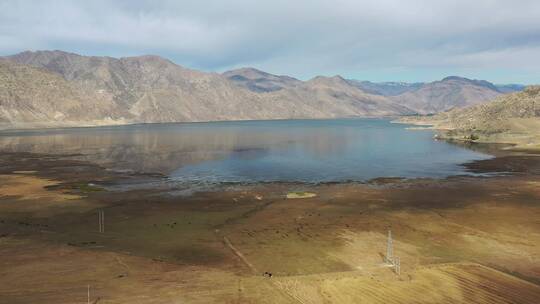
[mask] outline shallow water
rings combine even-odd
[[[60,129],[40,131],[13,132],[0,134],[0,150],[63,154],[77,153],[79,158],[97,163],[112,169],[145,172],[158,172],[168,175],[172,181],[189,183],[254,182],[324,182],[363,181],[379,177],[403,177],[407,178],[426,177],[440,178],[468,173],[460,164],[470,161],[491,158],[489,155],[445,142],[433,140],[433,132],[429,130],[407,130],[407,125],[393,124],[384,119],[337,119],[333,120],[290,120],[167,124],[159,124],[96,128]]]

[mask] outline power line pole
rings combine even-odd
[[[104,212],[103,210],[99,210],[98,213],[99,227],[99,231],[100,233],[104,233],[105,229],[104,216]]]

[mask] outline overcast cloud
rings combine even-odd
[[[433,80],[455,74],[473,78],[481,78],[500,83],[540,83],[540,0],[455,0],[451,1],[423,0],[379,0],[375,1],[345,0],[322,1],[314,0],[296,0],[158,1],[143,0],[133,1],[20,1],[0,0],[0,54],[5,55],[27,50],[58,49],[89,55],[129,56],[145,54],[157,54],[189,67],[211,71],[222,71],[235,67],[252,66],[274,73],[290,75],[305,79],[321,74],[328,75],[340,74],[346,77],[379,81],[391,80],[414,81]]]

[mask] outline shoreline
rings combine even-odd
[[[395,119],[396,116],[351,116],[349,117],[305,118],[286,118],[264,119],[252,119],[230,120],[186,121],[164,122],[121,122],[114,124],[83,124],[75,122],[71,123],[56,125],[46,125],[37,124],[34,126],[26,128],[20,128],[12,124],[0,124],[0,135],[4,134],[34,132],[38,133],[59,130],[69,130],[103,128],[129,127],[144,126],[166,125],[185,124],[237,123],[261,122],[284,121],[311,120],[317,121],[326,120],[369,119]],[[33,123],[24,123],[28,125]]]
[[[247,182],[243,181],[209,182],[200,181],[204,184],[222,187],[246,187],[269,186],[310,187],[340,185],[375,185],[424,181],[442,181],[464,177],[488,177],[492,174],[497,174],[496,166],[490,165],[488,169],[483,170],[480,164],[497,162],[501,159],[526,157],[526,158],[538,156],[535,150],[507,149],[513,145],[506,144],[490,143],[464,142],[470,149],[472,144],[479,148],[479,152],[490,155],[490,158],[465,162],[457,165],[464,168],[466,174],[459,174],[437,177],[380,176],[362,180],[322,181],[261,181]],[[54,154],[27,152],[8,152],[0,151],[0,158],[7,157],[13,161],[20,157],[34,160],[31,171],[41,177],[64,180],[63,174],[55,174],[46,170],[48,166],[42,168],[36,163],[45,160],[65,166],[81,166],[99,171],[100,178],[107,178],[103,186],[117,185],[122,186],[121,180],[133,181],[130,185],[136,186],[138,182],[142,184],[146,181],[153,182],[162,182],[162,184],[177,184],[181,186],[197,185],[197,182],[182,184],[163,173],[126,170],[115,170],[84,160],[72,159],[84,154]],[[0,174],[17,173],[14,171],[28,171],[25,164],[13,164],[13,162],[5,162],[7,170],[0,170]],[[458,144],[464,143],[458,140]],[[499,172],[505,174],[505,170]],[[501,168],[506,167],[501,164]]]
[[[456,128],[447,127],[440,125],[440,122],[427,119],[422,120],[420,116],[404,116],[390,122],[397,124],[409,125],[412,127],[407,127],[408,130],[432,130],[438,133],[433,138],[440,140],[452,141],[468,143],[493,144],[498,145],[508,145],[507,150],[521,152],[540,153],[540,141],[530,141],[524,142],[522,137],[528,138],[540,136],[531,132],[516,135],[509,132],[503,132],[484,135],[485,131],[479,130],[474,131],[468,130],[463,130]],[[477,138],[472,138],[474,134]],[[450,133],[456,133],[453,135]]]
[[[189,195],[194,195],[200,192],[219,192],[231,189],[241,189],[273,187],[289,188],[293,191],[320,187],[339,186],[349,186],[362,185],[375,187],[380,186],[428,182],[441,182],[463,178],[488,178],[506,174],[506,171],[497,172],[493,169],[483,171],[477,163],[483,163],[502,157],[491,154],[491,158],[466,162],[458,165],[464,168],[464,174],[460,174],[437,177],[419,177],[381,176],[363,180],[323,181],[314,182],[302,181],[262,181],[246,182],[242,181],[236,182],[184,182],[176,181],[165,174],[153,172],[142,172],[127,170],[113,170],[85,160],[72,159],[80,154],[48,154],[28,152],[0,152],[0,159],[7,157],[11,161],[4,161],[5,167],[0,170],[0,174],[26,174],[20,172],[28,172],[41,178],[63,181],[68,187],[74,184],[87,183],[118,193],[132,191],[137,189],[148,191],[168,192],[172,193],[189,189],[194,186],[196,190]],[[80,170],[88,170],[87,174],[78,176],[64,171],[68,171],[70,167],[76,167]],[[49,170],[49,164],[40,167],[39,163],[45,159],[53,168],[56,164],[65,170]],[[24,162],[20,164],[15,163],[19,157],[26,159],[31,159],[33,164],[29,167]],[[521,155],[500,151],[505,156],[533,156],[527,154]]]

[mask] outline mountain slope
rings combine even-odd
[[[442,79],[443,80],[425,84],[418,89],[395,96],[391,97],[395,102],[412,109],[418,113],[423,114],[431,114],[449,110],[455,108],[459,108],[484,103],[493,99],[501,94],[494,85],[486,81],[474,80],[453,76]]]
[[[65,125],[75,125],[114,124],[114,122],[122,123],[129,114],[121,109],[109,99],[99,94],[93,94],[83,91],[78,87],[59,76],[45,70],[15,63],[0,59],[0,123],[5,124],[10,124],[22,122],[30,122],[37,126],[46,126],[53,120],[58,126]]]
[[[4,58],[6,62],[38,72],[27,74],[24,79],[16,77],[12,80],[18,88],[32,84],[33,95],[7,88],[0,99],[0,103],[5,108],[9,105],[10,111],[0,111],[0,120],[16,126],[37,124],[51,126],[78,125],[78,122],[93,125],[134,123],[211,121],[226,120],[347,117],[353,116],[396,115],[411,113],[406,107],[397,105],[381,96],[369,95],[342,80],[340,86],[320,88],[313,82],[299,82],[299,87],[294,86],[264,93],[257,93],[237,85],[221,74],[201,72],[184,68],[158,56],[146,56],[122,58],[90,57],[58,51],[39,51],[22,53]],[[48,85],[39,80],[40,76],[54,78],[60,85],[55,85],[58,97],[45,100],[39,97],[33,99],[29,96],[52,94]],[[9,69],[5,69],[6,75],[14,72]],[[288,79],[292,83],[298,80]]]
[[[461,109],[456,109],[429,117],[410,117],[400,120],[404,122],[418,124],[429,124],[438,129],[448,130],[441,135],[445,137],[455,139],[489,142],[514,143],[526,147],[535,147],[540,148],[540,86],[531,86],[520,92],[504,95],[489,103]]]

